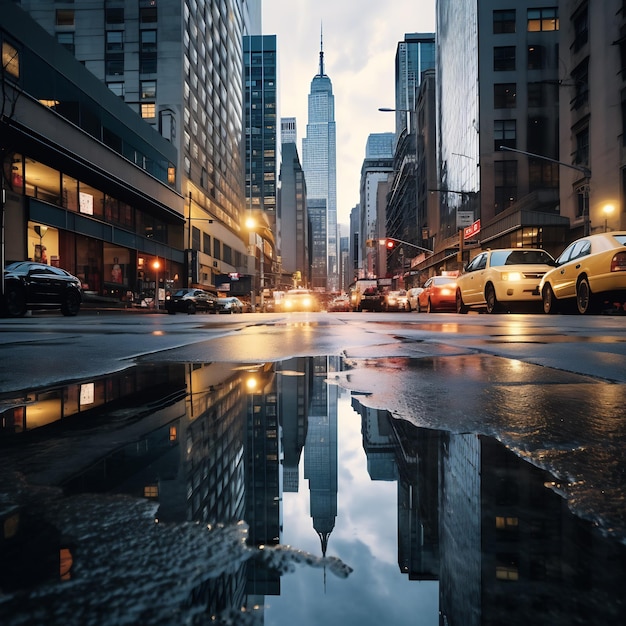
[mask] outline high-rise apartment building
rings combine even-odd
[[[396,120],[396,141],[403,131],[412,132],[411,115],[415,110],[417,94],[420,86],[422,73],[435,67],[435,35],[431,33],[406,33],[403,41],[399,42],[397,46],[395,61],[395,98]]]
[[[309,287],[311,280],[311,266],[309,254],[309,221],[307,209],[307,190],[304,172],[301,166],[295,142],[290,141],[282,144],[282,158],[280,172],[280,198],[278,212],[278,221],[280,225],[279,236],[279,245],[282,269],[287,274],[291,275],[294,282],[293,286],[302,286]]]
[[[245,206],[243,147],[243,35],[260,31],[260,8],[257,1],[229,0],[214,2],[207,0],[169,0],[165,2],[150,0],[93,0],[89,2],[50,2],[46,0],[21,0],[20,5],[91,71],[145,120],[156,128],[178,148],[176,187],[185,200],[187,275],[176,278],[173,287],[191,284],[214,287],[218,276],[234,272],[246,272],[248,261],[247,234],[242,225]]]
[[[558,107],[564,50],[560,45],[559,7],[540,0],[525,0],[504,8],[499,0],[463,0],[458,2],[438,2],[437,7],[437,32],[438,56],[437,67],[438,151],[439,185],[443,189],[441,209],[441,241],[455,237],[465,220],[480,223],[480,241],[493,247],[540,246],[554,252],[562,248],[568,221],[559,215],[559,166],[545,159],[559,159]],[[536,154],[546,158],[536,158],[515,152],[519,150]]]
[[[245,101],[246,139],[245,152],[245,179],[246,205],[249,209],[266,211],[271,224],[275,219],[277,188],[276,181],[277,161],[279,157],[277,105],[277,51],[275,35],[244,36]]]
[[[336,166],[336,128],[334,114],[334,98],[331,81],[324,69],[324,54],[321,48],[319,60],[319,73],[312,79],[308,103],[307,135],[303,140],[303,166],[305,173],[309,200],[324,200],[326,215],[326,258],[323,262],[313,256],[313,263],[319,268],[326,264],[327,279],[325,287],[327,291],[335,291],[338,287],[337,229]],[[311,252],[315,255],[320,246],[315,246]]]

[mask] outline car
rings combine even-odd
[[[228,297],[217,297],[217,307],[216,309],[217,313],[227,313],[232,314],[239,313],[243,313],[244,309],[244,304],[239,298],[232,296]]]
[[[350,312],[352,309],[350,299],[348,295],[342,295],[337,297],[330,301],[327,308],[328,312]]]
[[[408,311],[417,310],[418,306],[417,300],[419,295],[423,290],[423,287],[414,287],[407,290],[407,295]]]
[[[407,295],[405,290],[392,290],[384,294],[383,307],[384,311],[405,311],[410,310],[408,304]]]
[[[308,289],[302,288],[288,290],[284,295],[284,296],[280,302],[280,310],[284,312],[307,311],[318,311],[320,307],[316,294]]]
[[[4,274],[5,287],[2,302],[3,313],[11,317],[19,317],[25,315],[28,310],[53,309],[59,309],[64,316],[74,316],[78,314],[82,301],[82,287],[79,278],[58,267],[38,262],[24,261],[10,263],[5,267]]]
[[[454,277],[439,275],[428,279],[424,285],[423,291],[418,295],[417,306],[417,311],[420,312],[424,310],[429,313],[443,310],[452,311],[456,311],[456,281]]]
[[[215,313],[217,306],[217,296],[205,290],[197,288],[183,288],[176,291],[171,295],[166,296],[165,303],[165,308],[169,314],[174,314],[177,312],[183,312],[189,314],[194,314],[199,311]]]
[[[541,299],[538,288],[540,282],[545,273],[554,267],[555,259],[543,249],[533,248],[506,248],[483,251],[473,258],[457,278],[456,297],[456,309],[458,313],[467,313],[469,309],[477,308],[486,310],[489,314],[535,303],[539,310]]]
[[[611,306],[618,303],[623,311],[626,298],[626,230],[593,234],[576,240],[566,247],[556,260],[556,267],[550,269],[542,278],[539,284],[539,291],[545,313],[554,313],[562,309],[572,308],[582,314],[598,313],[603,305]]]
[[[360,299],[356,308],[357,311],[383,311],[383,305],[384,297],[380,290],[375,286],[367,286],[360,295]]]

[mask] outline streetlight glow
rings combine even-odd
[[[608,232],[608,219],[610,215],[612,215],[615,209],[614,205],[609,203],[609,204],[604,205],[603,210],[603,212],[605,217],[604,232]]]

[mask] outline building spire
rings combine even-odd
[[[323,25],[321,22],[320,33],[320,63],[319,74],[320,76],[324,76],[324,64],[323,41]]]

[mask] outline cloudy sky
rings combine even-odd
[[[279,74],[279,116],[297,118],[298,150],[302,160],[302,138],[306,136],[307,102],[311,80],[319,69],[320,30],[323,26],[323,39],[325,70],[332,82],[335,99],[335,118],[337,130],[337,194],[338,222],[348,224],[350,210],[358,203],[360,171],[365,152],[367,138],[370,133],[394,131],[394,114],[378,112],[378,107],[394,107],[394,68],[396,48],[406,33],[435,31],[435,0],[263,0],[263,33],[277,35]],[[349,234],[342,228],[342,236]]]

